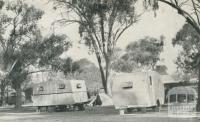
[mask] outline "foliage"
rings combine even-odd
[[[131,72],[134,70],[149,67],[153,68],[153,69],[162,73],[166,74],[166,70],[167,70],[166,66],[155,67],[155,69],[154,68],[155,64],[161,59],[159,57],[161,52],[163,51],[163,47],[164,43],[163,44],[164,38],[165,37],[161,36],[160,40],[154,38],[148,37],[143,38],[138,41],[132,42],[126,47],[126,52],[122,56],[118,56],[118,58],[114,58],[116,59],[112,62],[111,67],[114,71],[119,72]]]
[[[187,75],[189,74],[193,76],[191,77],[197,77],[198,75],[198,70],[200,63],[199,55],[200,47],[200,43],[199,41],[200,37],[199,35],[193,27],[189,24],[185,24],[179,32],[177,32],[176,36],[173,40],[172,42],[175,47],[177,45],[182,47],[182,51],[179,54],[176,61],[177,66],[180,72],[182,72],[182,74]]]
[[[188,24],[189,23],[200,35],[200,17],[199,19],[200,15],[200,1],[198,0],[169,0],[171,1],[165,0],[144,0],[144,4],[145,8],[153,8],[151,9],[155,10],[159,9],[159,2],[163,3],[175,9],[176,11],[177,9],[178,14],[185,18]]]
[[[79,65],[79,70],[76,70],[73,74],[69,73],[66,76],[67,79],[77,79],[84,80],[86,81],[86,85],[88,89],[93,91],[98,90],[94,88],[98,88],[102,87],[101,82],[101,75],[98,68],[91,62],[84,58],[82,59],[81,59],[75,62]]]
[[[161,2],[177,10],[178,14],[185,18],[186,22],[191,25],[194,30],[196,31],[198,36],[200,35],[200,1],[198,0],[169,0],[171,1],[163,0],[144,0],[145,5],[147,5],[146,7],[150,5],[154,10],[158,9],[159,8],[154,6],[158,6],[158,2]],[[199,56],[199,50],[197,54],[196,52],[196,48],[194,52],[183,51],[182,54],[180,54],[178,59],[177,60],[178,65],[182,67],[186,67],[190,69],[195,69],[200,66],[198,66],[200,61]],[[198,86],[198,94],[197,107],[197,111],[200,111],[200,69],[198,69],[198,81],[199,79]],[[197,44],[195,44],[195,49],[199,42],[199,39],[197,42]],[[183,42],[186,43],[191,43],[189,42]],[[194,37],[194,40],[195,40],[196,37]],[[185,48],[184,45],[183,48]],[[192,47],[191,47],[192,49],[194,48]],[[193,53],[195,55],[192,55]],[[196,41],[192,41],[194,42]],[[188,52],[189,54],[187,54]],[[192,54],[190,54],[191,52]],[[183,61],[185,62],[182,62]]]
[[[5,7],[5,12],[0,17],[3,22],[1,23],[4,30],[1,34],[0,43],[2,49],[1,53],[2,53],[1,61],[3,71],[7,72],[7,74],[4,81],[9,82],[18,93],[21,89],[21,84],[26,81],[28,74],[35,73],[31,71],[29,69],[30,66],[41,67],[51,67],[53,64],[59,57],[62,53],[70,47],[70,43],[64,35],[55,35],[53,34],[45,38],[43,38],[40,31],[38,27],[38,22],[42,17],[43,11],[37,9],[33,6],[26,5],[22,0],[18,0],[16,1],[12,1],[6,2]]]
[[[52,0],[55,4],[55,9],[61,8],[62,9],[66,10],[64,14],[62,15],[67,15],[67,17],[62,19],[63,20],[59,20],[59,22],[64,23],[78,23],[79,25],[79,32],[82,39],[86,45],[90,47],[90,51],[94,52],[97,58],[97,60],[99,64],[99,69],[101,73],[102,81],[106,94],[107,92],[107,79],[109,75],[111,59],[114,50],[116,46],[116,43],[123,33],[132,25],[137,22],[138,17],[136,14],[134,4],[135,6],[136,0],[107,0],[109,1],[97,0],[72,0],[72,2],[63,0]],[[103,66],[103,62],[105,62],[105,65]]]
[[[80,72],[80,64],[79,66],[78,62],[74,61],[70,58],[66,58],[68,59],[63,59],[62,62],[61,69],[59,70],[64,71],[62,72],[66,75],[70,73],[71,74],[75,73],[76,72]]]
[[[188,24],[185,24],[181,30],[177,33],[175,38],[173,40],[173,45],[179,45],[183,48],[181,52],[180,52],[178,57],[176,61],[177,66],[185,72],[189,72],[193,70],[198,69],[198,67],[200,64],[200,57],[199,59],[200,53],[199,55],[200,47],[200,41],[199,43],[200,36],[192,26]]]
[[[155,71],[162,75],[167,75],[168,74],[167,71],[167,67],[164,65],[158,65],[157,67],[156,65]]]
[[[189,24],[185,24],[182,29],[178,32],[176,36],[173,40],[173,44],[181,46],[183,49],[179,54],[177,58],[176,63],[179,69],[180,70],[185,74],[189,74],[196,75],[198,74],[199,79],[200,77],[200,68],[199,70],[200,64],[200,41],[199,43],[200,36],[193,26],[192,26]],[[200,101],[199,96],[198,99],[199,102],[197,102],[197,110],[200,110],[199,104],[200,106]],[[199,91],[198,94],[200,94]]]
[[[129,60],[124,60],[123,58],[119,58],[121,59],[118,59],[112,63],[111,67],[114,71],[119,72],[132,72],[134,68],[135,70],[137,66],[137,64],[136,63]]]
[[[95,64],[88,60],[89,59],[83,58],[77,61],[77,62],[79,65],[81,70],[84,70],[86,67],[95,66]]]
[[[116,72],[132,72],[132,71],[135,67],[136,66],[135,62],[128,61],[121,58],[122,56],[122,54],[123,56],[125,52],[120,48],[116,48],[114,51],[112,58],[111,67],[111,69],[115,71]]]
[[[47,74],[47,78],[48,77],[52,77],[52,75],[60,74],[64,74],[67,80],[68,79],[73,79],[82,80],[86,81],[87,88],[93,91],[96,88],[94,87],[100,86],[101,88],[100,82],[101,84],[101,79],[99,70],[95,65],[95,64],[91,62],[87,59],[84,58],[77,61],[72,60],[69,56],[68,58],[64,59],[59,59],[55,66],[54,67],[51,75],[49,76]]]
[[[126,54],[122,56],[122,60],[123,59],[127,61],[131,61],[136,63],[137,67],[149,67],[149,66],[154,69],[155,64],[156,64],[159,59],[160,53],[162,52],[164,43],[164,41],[163,43],[164,37],[161,37],[160,40],[159,40],[155,38],[148,37],[141,39],[138,41],[133,42],[129,44],[126,48]]]

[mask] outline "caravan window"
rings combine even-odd
[[[133,82],[129,81],[127,82],[123,82],[122,85],[123,90],[124,89],[128,89],[133,87]]]
[[[65,84],[59,84],[59,89],[65,89]]]
[[[42,86],[40,86],[38,90],[39,91],[44,91],[44,87]]]
[[[76,88],[77,86],[77,89],[79,89],[81,88],[81,84],[79,84],[81,83],[77,84]]]
[[[188,103],[193,102],[194,102],[194,95],[192,94],[188,94],[187,98],[188,96]]]
[[[187,102],[186,99],[186,94],[178,94],[178,100],[176,100],[180,103],[186,103]]]
[[[170,103],[172,103],[176,102],[176,94],[172,94],[171,96],[170,94]]]

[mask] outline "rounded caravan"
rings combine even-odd
[[[44,107],[47,109],[44,111],[49,111],[47,110],[51,108],[55,109],[56,107],[60,107],[60,108],[65,110],[68,108],[66,107],[71,107],[75,108],[79,110],[84,110],[84,104],[89,101],[88,100],[87,92],[86,88],[85,81],[81,80],[67,80],[64,78],[57,78],[55,77],[49,81],[44,82],[37,84],[33,87],[33,94],[32,98],[33,102],[33,106],[34,106],[38,107],[38,111],[40,111],[40,109]]]
[[[146,110],[146,108],[150,107],[155,108],[159,108],[160,104],[164,104],[164,86],[160,79],[160,75],[156,72],[151,71],[149,72],[143,72],[123,73],[119,73],[114,75],[111,79],[112,79],[112,83],[111,87],[112,91],[112,97],[115,108],[120,110],[120,114],[124,114],[124,109],[131,110],[132,108],[141,109],[144,113]]]
[[[196,108],[197,92],[196,89],[190,86],[182,86],[178,87],[175,87],[168,91],[167,97],[168,99],[168,112],[171,113],[180,113],[189,112],[193,112],[197,109]]]

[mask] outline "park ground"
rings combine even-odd
[[[118,111],[114,109],[115,108],[111,106],[109,107],[87,107],[85,111],[80,111],[60,112],[40,112],[42,113],[35,112],[35,108],[31,107],[23,107],[22,109],[18,110],[17,110],[13,108],[0,108],[0,122],[200,122],[200,114],[198,113],[188,114],[186,115],[182,114],[174,115],[176,114],[170,115],[172,114],[169,115],[167,111],[164,110],[160,112],[150,112],[150,111],[145,113],[135,112],[128,114],[123,115],[119,115]]]

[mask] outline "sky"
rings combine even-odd
[[[173,47],[171,43],[176,34],[182,27],[185,22],[185,19],[181,16],[178,15],[177,11],[161,3],[158,5],[160,5],[159,10],[156,12],[157,16],[155,17],[153,12],[147,12],[142,15],[139,21],[126,31],[118,41],[117,43],[117,47],[119,47],[123,49],[131,42],[136,41],[147,36],[154,37],[159,39],[161,35],[165,36],[164,49],[164,50],[161,54],[160,58],[165,60],[161,63],[166,65],[168,69],[168,73],[170,74],[176,71],[176,66],[174,63],[179,51],[178,47]],[[78,33],[78,25],[70,25],[66,26],[61,26],[54,29],[54,32],[66,34],[72,42],[73,46],[73,47],[63,54],[62,57],[66,57],[71,56],[74,60],[78,60],[82,58],[86,58],[93,62],[93,63],[97,64],[97,62],[96,58],[94,54],[92,55],[88,53],[88,49],[83,44],[79,44],[80,37]],[[51,23],[58,19],[60,15],[60,12],[52,9],[52,4],[47,2],[47,0],[26,0],[30,3],[43,10],[44,10],[45,13],[43,17],[40,21],[39,24],[41,28],[44,35],[47,35],[53,32],[52,28]]]

